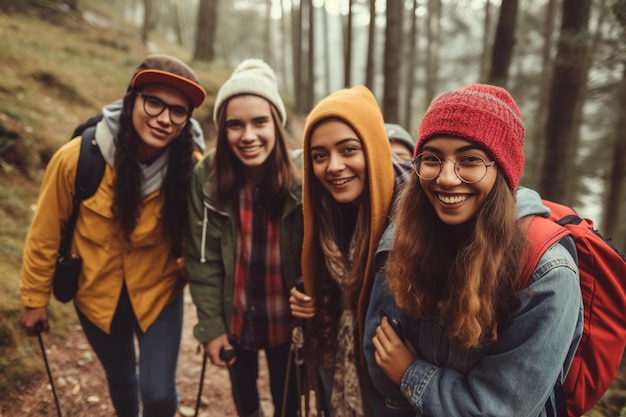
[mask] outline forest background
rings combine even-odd
[[[216,91],[239,61],[249,57],[261,57],[276,70],[282,93],[289,107],[289,130],[299,144],[302,120],[317,101],[341,87],[364,84],[375,92],[386,121],[400,123],[413,135],[430,101],[442,91],[476,81],[504,86],[512,92],[524,115],[527,131],[525,150],[527,160],[522,185],[536,188],[544,197],[574,206],[584,216],[593,218],[602,233],[623,249],[626,241],[626,0],[231,0],[109,0],[0,0],[0,264],[4,273],[0,279],[0,399],[6,392],[25,389],[32,376],[42,371],[38,358],[33,362],[33,340],[25,340],[19,325],[19,278],[21,251],[43,169],[53,152],[66,141],[76,125],[100,111],[101,106],[121,96],[137,63],[149,52],[168,52],[192,63],[209,94],[207,102],[195,115],[203,126],[209,147],[213,144],[212,107]],[[612,388],[591,415],[626,415],[626,383],[621,370]],[[70,307],[52,301],[51,314],[59,329],[76,320]]]

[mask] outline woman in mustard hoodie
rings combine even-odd
[[[72,252],[82,258],[83,265],[74,302],[79,319],[88,340],[104,367],[114,408],[119,417],[138,417],[142,399],[144,417],[172,417],[176,413],[178,398],[175,382],[176,367],[183,322],[183,288],[186,282],[182,260],[183,233],[186,226],[186,195],[193,165],[194,135],[190,118],[193,110],[202,104],[206,94],[194,72],[180,60],[166,55],[149,55],[136,69],[124,98],[103,108],[103,119],[96,127],[95,139],[106,163],[104,175],[94,195],[82,202],[73,235]],[[36,211],[26,241],[21,279],[22,319],[28,334],[32,335],[38,322],[48,331],[47,307],[62,227],[70,216],[81,139],[75,139],[62,146],[53,156],[43,178]],[[136,336],[140,354],[137,360],[134,342]]]
[[[302,253],[302,269],[305,293],[292,288],[290,300],[292,315],[305,321],[305,351],[309,370],[320,380],[324,393],[324,406],[330,416],[356,416],[375,415],[372,385],[366,370],[362,352],[363,327],[374,276],[374,255],[381,235],[386,226],[395,191],[404,178],[400,169],[394,164],[381,113],[373,95],[367,88],[360,86],[335,92],[318,103],[308,116],[305,128],[303,148],[304,152],[303,204],[304,218],[304,237]]]

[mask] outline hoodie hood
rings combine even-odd
[[[547,217],[551,214],[549,208],[543,205],[541,197],[535,190],[523,187],[518,187],[516,194],[518,218],[521,218],[530,215],[539,215],[543,217]]]
[[[107,126],[113,137],[117,137],[119,130],[119,118],[121,114],[123,106],[123,99],[119,99],[103,107],[102,111],[103,117],[107,125]],[[189,119],[192,126],[192,134],[193,140],[196,146],[203,151],[205,150],[205,142],[202,128],[199,122],[193,117]]]
[[[119,133],[119,121],[123,106],[123,99],[119,99],[105,106],[102,108],[103,119],[96,125],[96,141],[107,164],[114,168],[115,154],[115,139]],[[139,164],[142,171],[142,194],[144,197],[156,191],[161,188],[163,180],[167,172],[168,150],[166,150],[154,161],[148,165],[144,164]],[[196,119],[191,118],[190,121],[192,125],[192,135],[194,143],[204,151],[205,145],[202,129]]]
[[[369,214],[371,227],[367,236],[369,248],[362,285],[360,292],[356,315],[359,326],[362,329],[374,275],[374,255],[380,238],[387,224],[394,191],[394,169],[390,145],[386,133],[382,114],[374,96],[370,90],[363,86],[341,89],[320,101],[310,113],[305,124],[303,148],[304,157],[303,166],[303,192],[304,234],[302,256],[302,266],[303,280],[308,293],[315,278],[315,270],[312,266],[317,261],[313,259],[314,235],[316,231],[312,209],[311,200],[319,197],[311,195],[310,183],[315,180],[311,167],[310,141],[312,132],[320,122],[330,119],[339,119],[351,127],[357,134],[363,147],[365,156],[371,209]]]

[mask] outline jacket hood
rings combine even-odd
[[[550,213],[549,208],[543,205],[541,197],[536,191],[529,188],[522,187],[518,187],[516,194],[518,218],[521,218],[530,215],[539,215],[544,217],[548,217]]]

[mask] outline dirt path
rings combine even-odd
[[[61,344],[54,344],[48,336],[44,335],[44,342],[63,417],[115,417],[103,371],[78,325],[72,335]],[[192,330],[195,323],[195,308],[187,291],[185,295],[185,311],[183,335],[178,365],[177,380],[179,395],[179,411],[176,417],[185,417],[194,415],[202,365],[202,356],[197,350],[199,345],[193,337]],[[26,392],[8,401],[4,399],[0,400],[0,417],[56,417],[57,413],[54,400],[42,359],[41,374]],[[199,417],[220,417],[237,416],[230,391],[230,381],[226,369],[213,366],[208,361],[205,373],[202,401]],[[272,415],[273,410],[267,386],[267,371],[261,360],[259,387],[261,393],[262,405],[266,415]],[[41,355],[36,339],[34,339],[34,353]]]

